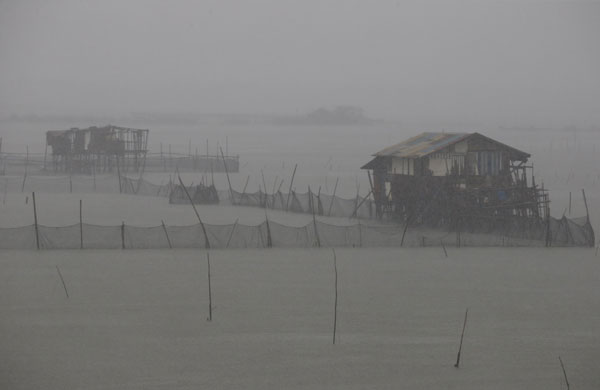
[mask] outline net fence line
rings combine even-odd
[[[333,246],[396,246],[459,245],[466,240],[462,245],[483,246],[537,246],[549,243],[554,246],[593,246],[595,242],[593,229],[586,217],[570,219],[564,217],[560,219],[550,218],[547,224],[507,224],[501,229],[491,229],[483,223],[477,231],[460,232],[460,239],[452,238],[458,234],[438,231],[423,234],[424,229],[410,227],[405,234],[403,226],[395,225],[376,226],[358,223],[350,226],[337,226],[318,221],[299,228],[266,221],[261,225],[251,226],[239,224],[223,225],[206,225],[211,248],[230,248],[269,247],[269,237],[273,246],[292,247]],[[195,248],[204,246],[204,236],[197,234],[198,226],[160,226],[148,228],[125,225],[113,227],[84,224],[62,227],[50,227],[39,225],[37,237],[41,248],[169,248]],[[373,201],[358,196],[354,199],[347,199],[320,193],[283,193],[267,194],[263,192],[247,193],[226,190],[214,191],[195,194],[214,203],[216,195],[219,204],[246,206],[313,214],[317,216],[372,218],[374,214]],[[90,193],[97,192],[134,194],[144,196],[168,197],[172,203],[190,204],[187,196],[172,183],[156,184],[123,176],[120,182],[117,176],[83,177],[32,177],[28,178],[10,177],[0,181],[4,185],[3,192],[18,192],[22,190],[55,193],[73,192]],[[31,226],[19,228],[0,228],[0,249],[36,248],[35,231],[31,234]],[[166,236],[174,237],[169,244]]]
[[[528,229],[527,234],[516,237],[495,233],[459,232],[443,232],[409,228],[405,233],[404,226],[384,225],[379,226],[360,224],[341,226],[329,224],[318,220],[301,227],[291,227],[267,219],[259,225],[232,224],[220,225],[203,223],[211,249],[281,247],[286,248],[335,247],[381,247],[466,246],[545,246],[546,228]],[[134,249],[207,248],[202,225],[176,226],[161,225],[150,227],[141,227],[128,225],[104,226],[82,223],[73,225],[58,227],[35,225],[13,228],[0,228],[0,249],[46,249]],[[587,224],[582,225],[564,218],[560,220],[553,219],[549,225],[552,238],[552,246],[590,246],[590,231],[586,229]]]
[[[118,176],[109,176],[103,175],[96,177],[81,176],[71,177],[67,176],[53,177],[36,176],[26,177],[19,177],[15,176],[0,178],[0,187],[3,192],[91,193],[107,193],[111,194],[120,193],[144,196],[153,196],[167,198],[174,204],[189,204],[189,200],[183,191],[173,183],[155,184],[142,179],[133,178],[122,176],[120,182]],[[245,193],[232,190],[216,190],[216,196],[219,204],[255,207],[262,207],[274,210],[283,210],[292,212],[313,214],[313,208],[316,215],[322,216],[341,217],[372,218],[375,214],[374,203],[369,199],[357,195],[354,199],[350,199],[319,193],[300,193],[293,191],[289,194],[279,191],[274,194],[266,194],[261,191],[250,193]],[[215,194],[211,194],[211,198],[204,203],[210,204],[215,203]],[[186,186],[193,194],[192,186]],[[202,203],[200,198],[197,203]]]

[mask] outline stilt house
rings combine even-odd
[[[537,187],[532,173],[532,166],[527,164],[529,154],[477,133],[422,133],[403,142],[386,148],[374,154],[374,158],[361,168],[370,171],[377,216],[436,226],[444,225],[457,226],[460,222],[475,226],[483,224],[492,228],[499,223],[503,224],[525,219],[539,221],[547,217],[547,192]]]

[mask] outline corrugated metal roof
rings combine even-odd
[[[408,158],[419,158],[440,150],[465,138],[471,135],[470,133],[431,133],[427,132],[416,136],[397,144],[386,148],[374,154],[374,156],[390,156]]]

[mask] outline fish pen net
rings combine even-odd
[[[288,194],[280,192],[269,194],[260,191],[252,193],[216,190],[214,186],[199,185],[186,187],[194,203],[203,203],[258,207],[268,209],[313,214],[316,220],[302,227],[288,226],[270,221],[254,226],[240,224],[218,225],[204,224],[211,248],[311,247],[316,246],[416,246],[443,245],[504,246],[520,245],[537,246],[595,246],[594,231],[587,217],[570,219],[563,217],[559,219],[550,217],[545,219],[517,218],[489,218],[465,215],[445,232],[439,229],[434,231],[410,224],[406,232],[403,225],[374,225],[375,203],[367,197],[348,199],[309,191],[305,193],[292,192]],[[20,249],[40,247],[46,249],[94,248],[100,249],[187,248],[204,248],[206,239],[201,225],[142,227],[128,226],[100,226],[83,223],[64,227],[38,226],[37,233],[34,225],[16,228],[0,228],[0,249]],[[82,176],[44,177],[6,177],[1,181],[4,192],[27,192],[34,191],[54,193],[76,192],[83,193],[122,193],[169,198],[170,203],[188,204],[189,200],[182,187],[171,182],[159,185],[140,179],[102,175],[97,177]],[[329,216],[363,219],[365,223],[343,226],[328,224],[316,218]]]
[[[594,233],[587,219],[572,220],[551,218],[549,225],[539,227],[534,234],[519,237],[506,235],[499,232],[492,233],[470,232],[445,232],[413,228],[406,230],[400,225],[372,225],[360,223],[346,226],[334,225],[317,220],[300,227],[289,226],[267,220],[257,225],[231,224],[221,225],[211,224],[183,226],[169,226],[139,227],[127,225],[103,226],[84,223],[60,227],[33,225],[15,228],[0,228],[0,249],[35,249],[39,245],[39,249],[150,249],[173,248],[206,248],[205,230],[211,249],[241,248],[296,247],[302,248],[317,247],[381,247],[458,245],[463,246],[543,246],[548,244],[545,240],[549,236],[551,246],[594,246]]]

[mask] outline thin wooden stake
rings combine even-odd
[[[3,205],[6,204],[6,200],[8,188],[8,178],[6,178],[5,181],[4,193],[3,200]]]
[[[83,231],[82,212],[82,201],[80,198],[79,205],[79,212],[80,238],[80,249],[83,249]]]
[[[315,233],[316,243],[317,247],[321,247],[321,245],[320,238],[318,233],[316,217],[314,207],[314,202],[312,193],[309,187],[309,194],[311,202],[312,206],[313,205],[312,209],[313,223]]]
[[[467,307],[465,314],[463,326],[461,336],[459,348],[457,356],[457,359],[455,364],[454,367],[458,368],[460,364],[460,359],[461,355],[462,347],[464,336],[467,320],[468,313],[468,309]]]
[[[66,284],[60,270],[58,266],[56,266],[56,269],[60,278],[61,281],[67,298],[69,298],[69,296]]]
[[[270,226],[266,210],[265,208],[266,227],[267,229],[267,247],[270,248],[272,247],[272,238],[271,233]]]
[[[36,200],[35,196],[35,192],[32,192],[33,205],[34,213],[35,234],[36,240],[36,247],[39,251],[40,247],[39,236],[39,232],[37,214]]]
[[[265,202],[264,207],[267,208],[268,206],[268,199],[267,194],[268,196],[267,190],[266,183],[263,170],[261,168],[261,173],[263,186],[264,190],[265,198]]]
[[[404,242],[405,236],[406,233],[408,228],[409,222],[411,218],[409,217],[408,217],[405,222],[405,226],[404,227],[402,236],[400,246],[402,247]]]
[[[209,314],[208,321],[212,321],[212,300],[211,279],[211,275],[210,256],[208,250],[207,253],[207,257],[208,277],[208,287],[209,307]]]
[[[168,232],[165,225],[164,220],[161,220],[162,226],[164,232],[170,249],[172,249],[172,244],[169,237]]]
[[[233,226],[232,230],[229,236],[228,240],[226,244],[226,248],[229,248],[229,245],[233,236],[235,229],[238,223],[239,218],[236,218],[236,219]]]
[[[226,174],[230,192],[231,203],[235,206],[235,202],[234,195],[231,183],[225,158],[223,152],[222,148],[220,148],[220,152],[223,160],[224,167]]]
[[[69,177],[69,181],[70,191],[68,192],[72,193],[73,191],[72,175],[70,173]]]
[[[442,240],[441,242],[442,248],[443,248],[446,259],[448,256],[447,251],[444,243],[443,242]]]
[[[46,139],[46,141],[44,155],[44,157],[43,170],[46,171],[46,167],[47,153],[48,143]]]
[[[361,224],[359,219],[358,225],[359,235],[359,247],[362,247],[363,246],[362,241],[362,229]]]
[[[27,175],[27,169],[26,167],[24,174],[22,184],[21,192],[25,192],[24,191]]]
[[[189,200],[192,207],[198,219],[204,234],[205,242],[205,247],[206,249],[210,249],[210,244],[206,230],[203,222],[202,221],[198,212],[187,189],[183,183],[181,178],[179,174],[178,173],[178,177],[180,184]]]
[[[242,193],[240,197],[240,203],[242,203],[245,196],[245,193],[247,188],[248,182],[249,184],[250,175],[248,175]]]
[[[336,179],[336,182],[334,188],[333,195],[332,195],[328,211],[328,216],[331,216],[331,212],[333,204],[335,197],[338,184],[339,178],[338,176]]]
[[[589,215],[589,211],[586,197],[584,188],[583,190],[582,188],[582,193],[584,201],[584,203],[586,211],[587,222],[589,223],[590,221]]]
[[[570,389],[570,385],[568,380],[565,368],[562,360],[560,356],[558,357],[560,362],[563,373],[565,380],[567,388],[567,390],[568,390]]]
[[[122,245],[122,249],[125,249],[125,224],[123,220],[121,227],[121,233]]]
[[[372,192],[370,191],[367,195],[366,197],[365,197],[357,204],[355,209],[352,214],[350,218],[356,217],[357,215],[358,210],[362,204],[366,201],[371,194]]]
[[[334,259],[334,277],[335,275],[334,284],[335,291],[334,310],[333,335],[333,343],[335,346],[336,340],[337,322],[337,318],[338,296],[338,281],[337,262],[336,253],[334,248],[332,248],[333,255]]]
[[[273,187],[272,191],[273,197],[273,203],[274,203],[274,202],[275,190],[278,178],[277,174],[273,183]],[[273,204],[272,207],[273,208],[274,208],[274,204]]]
[[[119,185],[119,193],[122,193],[121,173],[120,170],[119,158],[117,154],[116,159],[117,171],[118,175]]]
[[[288,195],[286,201],[286,206],[285,210],[288,211],[289,207],[289,199],[291,194],[292,188],[293,183],[297,167],[297,164],[295,164],[289,188]]]

